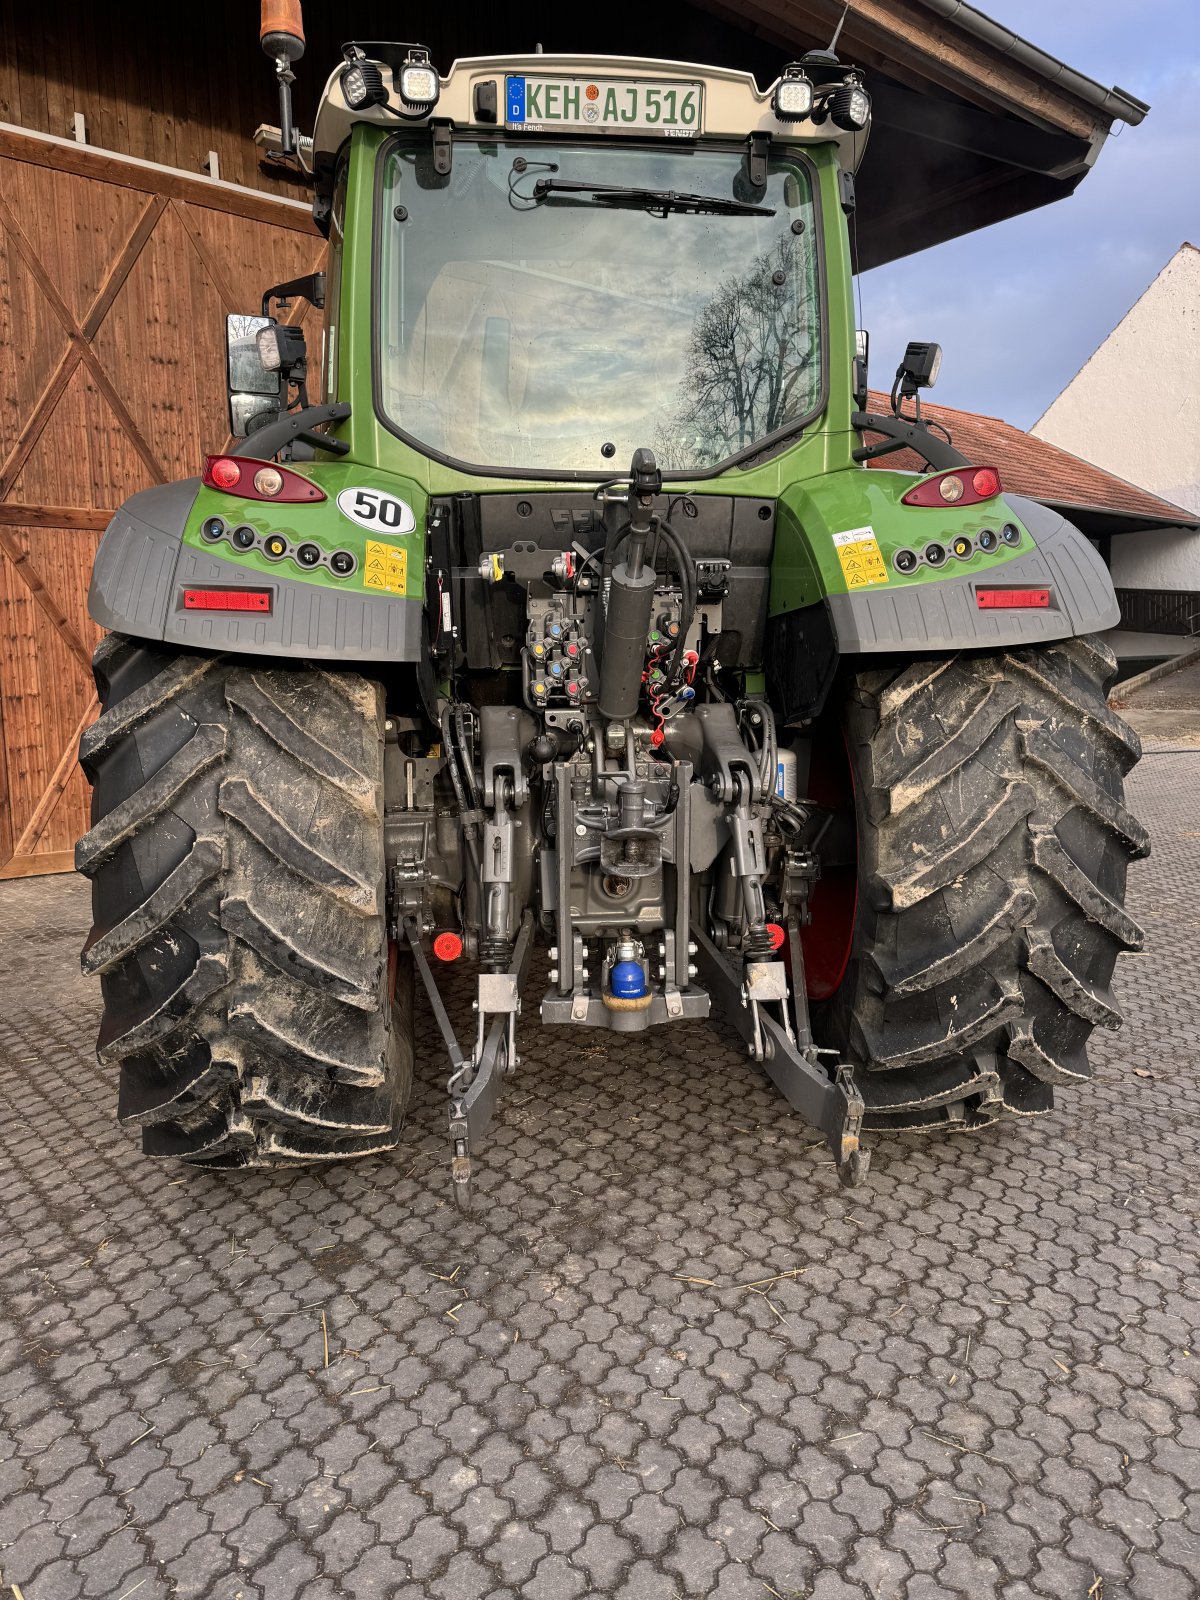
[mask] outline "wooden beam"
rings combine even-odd
[[[13,859],[32,854],[74,773],[77,762],[79,741],[84,731],[94,720],[99,708],[98,696],[94,693],[67,742],[45,791],[39,799],[12,853]]]
[[[1040,122],[1080,138],[1090,138],[1103,119],[1077,99],[942,19],[936,18],[911,0],[852,0],[838,50],[843,60],[874,66],[903,83],[905,73],[916,73],[941,88],[985,106],[1000,106],[1030,122]],[[741,26],[751,25],[782,48],[826,42],[843,11],[840,0],[699,0],[697,4]]]
[[[59,321],[69,335],[78,336],[81,332],[71,311],[31,243],[20,226],[15,215],[0,194],[0,226],[8,235],[13,245]]]
[[[169,202],[165,196],[150,196],[126,244],[111,264],[84,319],[81,331],[89,341],[93,339]]]
[[[0,465],[0,496],[7,494],[37,443],[83,355],[84,342],[80,336],[72,336],[46,386],[21,430],[8,455]]]
[[[172,199],[171,204],[172,210],[195,250],[203,268],[227,313],[237,313],[239,304],[224,274],[219,267],[187,212],[186,205]]]
[[[70,650],[89,673],[91,669],[91,653],[47,589],[26,551],[21,548],[6,528],[0,526],[0,553],[6,556],[34,599],[44,612]]]
[[[0,881],[26,878],[33,876],[70,873],[74,871],[74,850],[66,850],[21,856],[15,855],[0,867]]]
[[[83,530],[102,532],[106,529],[115,512],[109,509],[101,508],[35,505],[3,500],[0,504],[0,526],[9,526]]]
[[[297,232],[318,235],[309,206],[303,202],[278,198],[229,183],[77,143],[0,121],[0,156],[148,193],[155,193],[196,205]]]
[[[883,35],[888,53],[900,52],[933,69],[935,65],[949,73],[946,86],[961,94],[968,85],[1026,120],[1042,118],[1061,131],[1090,140],[1101,120],[1098,112],[1001,51],[963,33],[948,20],[936,19],[915,0],[853,0],[853,18],[870,32]]]
[[[157,483],[161,484],[167,482],[167,473],[147,440],[142,433],[120,394],[109,378],[92,345],[88,344],[83,347],[83,358],[97,384],[107,399],[122,429]]]

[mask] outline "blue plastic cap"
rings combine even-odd
[[[611,990],[614,998],[637,999],[642,998],[649,992],[646,977],[641,964],[634,960],[625,960],[616,963],[612,969],[611,980]]]

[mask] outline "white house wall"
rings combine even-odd
[[[1031,433],[1189,511],[1200,514],[1200,248],[1185,243],[1123,319],[1033,427]],[[1118,585],[1200,589],[1200,540],[1186,534],[1115,537],[1113,544],[1113,576]],[[1129,576],[1118,576],[1118,561]]]
[[[1121,588],[1200,591],[1200,532],[1174,529],[1116,535],[1111,540],[1111,574],[1114,587]]]

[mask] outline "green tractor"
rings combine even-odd
[[[921,423],[920,394],[937,376],[938,346],[910,344],[883,414],[867,411],[866,354],[855,333],[848,221],[872,106],[862,75],[826,49],[795,62],[764,92],[748,73],[655,60],[534,54],[458,61],[443,79],[419,46],[349,43],[323,94],[314,133],[315,219],[329,241],[328,272],[270,288],[259,315],[230,318],[228,364],[233,447],[196,478],[135,494],[115,515],[95,560],[90,614],[109,631],[95,658],[103,713],[81,742],[94,813],[76,860],[93,885],[94,926],[82,958],[104,989],[99,1058],[120,1068],[119,1118],[140,1126],[146,1153],[222,1168],[375,1155],[397,1144],[414,1071],[414,985],[422,984],[450,1061],[447,1159],[461,1199],[532,1009],[548,1027],[630,1034],[723,1016],[793,1107],[826,1138],[844,1183],[867,1170],[866,1130],[964,1129],[1049,1111],[1055,1088],[1088,1078],[1088,1034],[1121,1020],[1109,987],[1117,952],[1142,943],[1123,907],[1127,863],[1149,847],[1122,794],[1139,741],[1105,703],[1115,660],[1095,635],[1119,618],[1108,573],[1083,534]],[[309,404],[304,336],[269,311],[300,296],[324,310],[319,404]],[[469,964],[476,994],[472,1036],[458,1039],[438,987],[453,963]],[[915,449],[927,471],[867,470],[873,457]],[[300,40],[276,35],[288,147],[287,83]],[[527,986],[536,942],[550,946],[544,994]]]

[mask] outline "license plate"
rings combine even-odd
[[[506,126],[533,131],[564,128],[617,132],[656,132],[678,137],[694,137],[702,130],[703,86],[698,82],[662,82],[624,79],[542,77],[509,75],[506,79]]]

